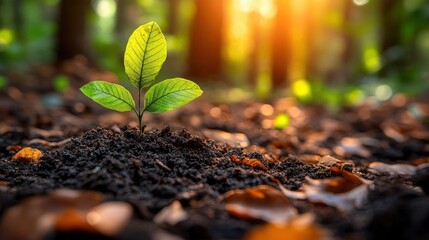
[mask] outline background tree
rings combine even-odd
[[[223,29],[225,9],[226,0],[195,0],[195,14],[191,25],[188,58],[187,74],[189,77],[210,78],[221,78],[222,60],[222,51]]]
[[[61,0],[59,7],[56,41],[56,62],[60,63],[73,58],[77,55],[83,55],[88,59],[90,63],[93,63],[89,48],[89,42],[87,30],[87,15],[91,5],[91,0]]]
[[[288,80],[289,71],[291,49],[291,45],[290,24],[289,18],[291,15],[291,1],[277,0],[275,2],[277,8],[277,12],[273,23],[272,32],[271,55],[271,77],[273,86],[280,86],[286,84]]]

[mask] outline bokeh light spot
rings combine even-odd
[[[307,101],[311,100],[312,94],[311,87],[309,83],[309,82],[304,79],[300,79],[293,82],[292,87],[292,92],[295,97],[299,100],[305,102],[309,102]]]
[[[382,101],[388,100],[393,94],[393,92],[390,86],[389,86],[385,84],[381,84],[383,85],[379,85],[375,90],[375,98],[376,96],[377,100]]]
[[[10,29],[4,28],[2,29],[0,29],[0,46],[3,45],[10,45],[8,44],[12,43],[14,36],[13,38],[13,33]]]
[[[368,3],[370,1],[368,0],[353,0],[353,3],[359,6],[362,6]]]
[[[290,119],[288,115],[284,113],[281,113],[276,116],[274,120],[274,128],[280,130],[284,129],[286,127],[290,124]]]

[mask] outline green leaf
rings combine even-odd
[[[135,111],[135,103],[129,91],[120,85],[106,82],[102,81],[93,81],[81,87],[80,90],[87,96],[96,102],[109,109],[115,110],[120,112],[131,111]]]
[[[154,22],[150,22],[137,28],[130,37],[127,44],[124,59],[125,71],[133,85],[140,89],[151,84],[159,72],[167,56],[166,40],[159,26]]]
[[[180,78],[175,78],[166,80],[165,80],[152,86],[147,92],[145,96],[145,111],[152,112],[164,112],[175,109],[184,105],[188,103],[201,95],[203,92],[197,84],[189,80],[184,79]]]

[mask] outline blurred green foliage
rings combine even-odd
[[[70,81],[68,77],[63,75],[59,75],[54,78],[53,82],[55,90],[59,92],[64,92],[68,90],[70,86]]]
[[[334,110],[344,105],[360,103],[370,96],[379,101],[385,101],[398,92],[415,96],[429,90],[429,2],[425,0],[381,0],[377,1],[337,0],[328,1],[302,0],[289,1],[298,10],[289,16],[291,32],[289,38],[292,43],[291,60],[285,64],[285,70],[290,76],[285,88],[280,88],[272,83],[270,44],[275,34],[287,29],[270,29],[276,16],[276,0],[225,0],[226,4],[223,25],[222,53],[223,69],[221,75],[226,86],[234,86],[230,92],[240,89],[249,89],[256,98],[267,99],[277,95],[272,92],[287,92],[302,103],[321,103]],[[165,31],[168,44],[169,58],[160,74],[160,79],[184,74],[187,67],[187,55],[191,47],[189,43],[191,28],[196,11],[196,0],[91,0],[87,18],[90,48],[96,63],[97,68],[115,73],[121,81],[127,79],[123,67],[123,54],[127,38],[134,28],[145,22],[157,21]],[[55,43],[58,27],[57,18],[62,0],[0,0],[0,74],[5,76],[14,71],[27,72],[39,64],[51,64],[55,62]],[[59,92],[69,87],[67,81],[61,76],[53,79],[53,84]],[[176,18],[171,18],[172,2],[179,3],[174,11]],[[318,26],[305,30],[308,19]],[[124,16],[120,16],[120,7],[124,9]],[[211,29],[201,29],[209,34]],[[386,38],[391,44],[386,46]],[[391,7],[383,9],[384,5]]]

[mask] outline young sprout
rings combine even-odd
[[[200,96],[203,92],[197,84],[189,80],[179,78],[167,79],[151,86],[155,78],[158,74],[167,56],[166,40],[159,26],[154,22],[150,22],[137,28],[130,37],[127,44],[125,52],[124,61],[125,71],[130,81],[138,90],[138,95],[137,106],[131,94],[127,89],[120,85],[101,81],[93,81],[81,87],[80,90],[87,96],[96,102],[107,108],[121,112],[132,111],[136,114],[139,124],[139,130],[142,134],[142,120],[144,112],[164,112],[172,110],[182,106]],[[142,103],[143,89],[150,87],[144,95],[143,106]]]

